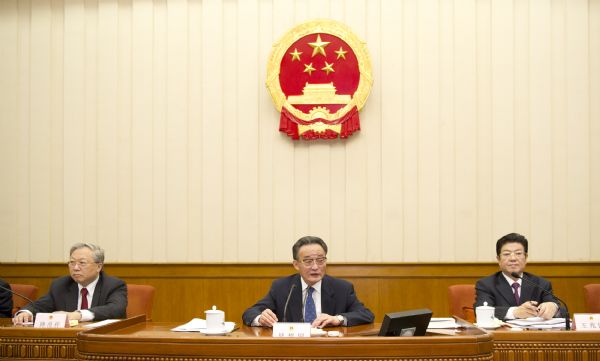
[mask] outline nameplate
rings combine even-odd
[[[68,327],[68,321],[66,313],[37,313],[35,319],[34,328],[64,328]]]
[[[311,337],[311,323],[302,323],[282,322],[278,322],[273,325],[273,337]]]
[[[600,331],[600,314],[590,314],[574,313],[574,319],[575,329],[578,331]]]

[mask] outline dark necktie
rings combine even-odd
[[[514,298],[517,306],[521,305],[520,304],[520,299],[519,290],[520,286],[518,282],[514,282],[512,285],[512,287],[514,291]]]
[[[80,310],[87,310],[88,308],[88,302],[87,298],[88,292],[87,288],[82,288],[81,291],[81,296],[82,298]]]
[[[309,287],[307,291],[308,292],[305,304],[305,322],[312,323],[316,318],[316,308],[312,294],[315,288]]]

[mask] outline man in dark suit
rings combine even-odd
[[[13,305],[11,289],[10,285],[6,282],[0,278],[0,318],[8,318],[12,317],[12,311]]]
[[[104,250],[94,244],[84,243],[79,243],[72,246],[70,252],[70,260],[68,264],[70,275],[59,278],[53,281],[47,294],[31,304],[27,305],[16,314],[13,320],[15,324],[33,321],[34,314],[41,312],[56,312],[67,313],[69,320],[90,321],[99,321],[107,319],[124,318],[126,314],[127,300],[127,289],[125,283],[120,279],[106,275],[102,270],[104,262]]]
[[[550,282],[543,278],[524,272],[527,263],[528,249],[528,240],[523,236],[516,233],[511,233],[499,239],[496,244],[497,260],[501,271],[477,281],[476,286],[476,302],[473,307],[483,306],[486,301],[488,306],[495,306],[495,317],[501,319],[514,319],[538,316],[547,319],[554,317],[559,317],[560,313],[558,305],[552,294],[552,286]],[[511,275],[515,272],[538,286],[536,288],[528,282],[524,282],[520,279]]]
[[[245,311],[242,317],[245,324],[253,326],[261,326],[272,327],[275,322],[310,322],[313,327],[338,326],[351,326],[373,322],[375,315],[357,299],[353,286],[350,282],[325,275],[327,246],[323,240],[317,237],[307,236],[298,240],[293,247],[293,266],[298,270],[297,274],[275,280],[272,285],[267,295]]]

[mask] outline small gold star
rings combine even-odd
[[[344,51],[340,45],[340,49],[335,51],[335,52],[337,55],[337,59],[343,58],[346,59],[345,56],[345,55],[347,52],[348,51]]]
[[[327,74],[328,76],[330,72],[334,72],[333,65],[333,63],[329,64],[330,63],[325,62],[325,68],[324,66],[321,70],[325,71]]]
[[[293,52],[292,52],[288,54],[292,56],[292,62],[296,60],[300,61],[300,54],[301,56],[302,52],[298,52],[297,48],[295,48]]]
[[[323,54],[321,55],[326,56],[326,54],[324,49],[328,44],[329,46],[330,42],[325,42],[321,40],[320,33],[317,37],[316,41],[311,43],[307,44],[314,48],[313,49],[312,57],[313,57],[318,54]]]
[[[306,72],[310,75],[308,76],[312,75],[312,72],[316,70],[312,65],[312,63],[308,64],[304,64],[305,68],[303,72]]]

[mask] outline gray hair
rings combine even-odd
[[[293,259],[297,260],[299,250],[302,246],[312,244],[317,244],[321,246],[326,254],[327,254],[328,250],[327,246],[324,241],[320,238],[315,236],[305,236],[296,241],[296,242],[293,246],[292,250],[293,254]]]
[[[83,248],[87,248],[91,250],[92,252],[92,257],[94,261],[94,262],[103,264],[104,262],[104,250],[98,246],[94,244],[90,243],[76,243],[71,247],[69,255],[72,255],[73,252],[79,249]]]

